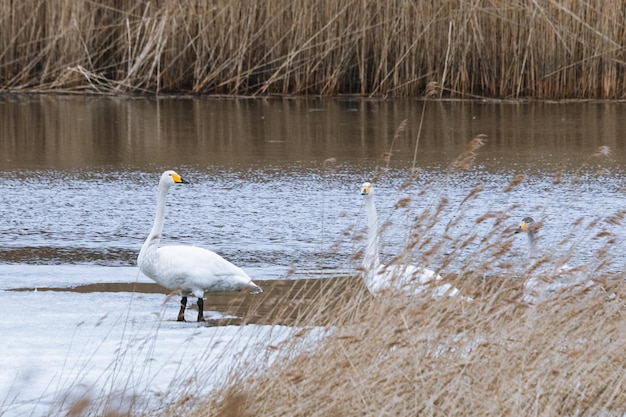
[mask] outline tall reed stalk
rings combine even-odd
[[[626,91],[625,13],[621,1],[539,0],[476,1],[442,0],[413,1],[335,0],[270,0],[263,2],[235,0],[164,2],[108,0],[98,2],[62,0],[4,2],[0,7],[0,91],[51,91],[109,93],[179,93],[241,95],[319,95],[424,96],[428,83],[439,82],[443,97],[620,99]]]

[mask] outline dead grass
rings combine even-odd
[[[80,2],[64,0],[7,2],[0,7],[0,89],[7,92],[36,91],[84,92],[110,94],[129,93],[179,93],[239,95],[324,95],[353,94],[375,96],[475,97],[561,99],[621,99],[626,91],[624,38],[626,33],[621,1],[542,1],[466,2],[457,0],[380,2],[371,0],[341,2],[336,0],[311,1],[271,0],[262,3],[240,0],[211,2],[199,1],[170,2],[122,1]]]
[[[623,360],[623,347],[626,343],[626,286],[623,274],[610,273],[611,255],[615,250],[615,238],[607,227],[623,222],[624,211],[574,223],[575,230],[549,255],[535,261],[521,260],[521,273],[511,249],[512,230],[519,220],[508,217],[505,210],[488,212],[475,219],[464,217],[463,205],[482,191],[476,186],[461,203],[458,212],[465,224],[489,224],[491,229],[483,236],[470,232],[454,235],[451,231],[460,219],[450,221],[442,241],[432,244],[422,243],[433,224],[441,220],[441,208],[450,203],[444,199],[428,213],[415,216],[401,198],[396,213],[420,223],[411,230],[411,238],[403,256],[409,259],[416,248],[432,256],[438,252],[465,255],[458,273],[443,277],[474,301],[467,301],[459,297],[445,297],[437,299],[390,294],[377,298],[356,296],[345,288],[336,287],[311,304],[310,308],[332,304],[334,308],[325,327],[329,332],[310,349],[302,350],[297,342],[302,335],[294,334],[291,344],[281,346],[278,358],[263,373],[235,375],[231,382],[202,401],[187,414],[191,417],[229,415],[316,416],[372,415],[381,416],[416,415],[440,416],[455,415],[617,416],[626,413],[626,367]],[[538,305],[523,302],[523,282],[547,264],[560,265],[569,259],[569,249],[579,245],[584,236],[604,240],[594,259],[587,264],[587,276],[595,281],[594,286],[576,291],[564,291]],[[477,143],[470,143],[457,169],[467,170],[476,156]],[[503,184],[503,192],[509,192],[524,181],[524,176],[515,176],[509,184]],[[551,272],[541,272],[543,280],[555,279]],[[451,265],[451,258],[443,256],[443,265]]]
[[[611,300],[604,293],[589,294],[576,299],[558,299],[535,308],[519,304],[520,288],[512,281],[502,281],[472,304],[453,299],[435,301],[373,302],[365,308],[360,319],[349,326],[338,326],[332,335],[322,340],[313,352],[302,353],[290,360],[276,362],[268,371],[257,377],[237,382],[220,393],[220,397],[243,396],[242,410],[259,415],[468,415],[621,415],[626,409],[623,356],[624,330],[623,286],[618,287],[619,295]],[[214,398],[198,408],[196,415],[219,415],[228,404]]]

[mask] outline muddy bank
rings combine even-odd
[[[371,298],[359,277],[340,277],[338,278],[286,280],[266,280],[258,282],[265,292],[251,296],[248,292],[225,293],[211,293],[205,295],[205,311],[218,311],[232,317],[209,321],[209,325],[273,324],[288,325],[324,325],[335,309],[340,308],[344,300],[359,296],[365,301]],[[96,283],[70,287],[16,288],[9,291],[51,291],[85,293],[101,292],[106,293],[124,292],[145,293],[159,293],[172,297],[178,302],[179,295],[155,283]],[[194,297],[189,297],[188,308],[197,311]],[[173,315],[170,320],[176,320]]]

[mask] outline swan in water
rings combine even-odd
[[[373,196],[374,192],[372,184],[365,182],[361,187],[361,194],[364,198],[368,224],[368,237],[362,266],[364,270],[363,275],[365,285],[373,296],[386,290],[399,291],[409,294],[417,295],[430,287],[433,280],[437,281],[443,278],[432,270],[426,268],[400,264],[394,265],[382,265],[379,259],[379,237],[378,218]],[[434,298],[447,294],[451,296],[457,295],[459,291],[450,284],[446,283],[436,286],[432,291]]]
[[[593,281],[585,277],[584,271],[571,267],[564,263],[554,270],[544,270],[539,272],[542,276],[538,276],[537,271],[528,279],[524,282],[524,301],[528,303],[534,303],[541,302],[556,295],[563,290],[569,289],[578,290],[584,289],[594,285]],[[537,225],[531,217],[524,217],[521,222],[515,233],[526,233],[528,238],[529,252],[529,260],[531,264],[537,255],[536,240]]]
[[[182,297],[178,321],[185,321],[184,314],[188,296],[193,294],[197,298],[198,310],[198,321],[204,321],[203,310],[203,297],[206,292],[221,292],[238,291],[247,288],[251,294],[263,292],[242,269],[229,262],[216,253],[199,247],[189,246],[165,246],[159,247],[164,221],[166,196],[170,187],[175,184],[184,184],[189,183],[173,170],[167,170],[161,176],[158,189],[156,214],[152,228],[139,253],[137,261],[141,272],[161,285],[171,290],[179,291]]]

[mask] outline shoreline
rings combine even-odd
[[[313,278],[282,280],[263,280],[259,282],[264,292],[253,296],[245,292],[205,293],[205,311],[218,311],[225,316],[217,320],[206,320],[209,326],[256,324],[298,326],[304,323],[308,325],[323,325],[328,322],[339,297],[332,293],[357,291],[364,297],[370,297],[359,277],[338,277],[334,278]],[[111,293],[164,294],[163,303],[180,303],[180,297],[177,292],[169,290],[155,283],[137,282],[105,282],[64,287],[51,286],[45,287],[23,287],[4,289],[8,292],[66,292],[86,294],[91,293]],[[187,302],[188,310],[197,311],[196,299],[192,295]]]

